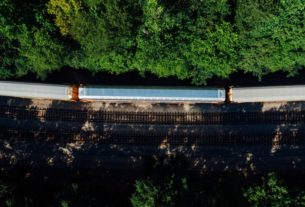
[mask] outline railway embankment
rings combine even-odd
[[[152,157],[180,154],[186,157],[189,162],[189,170],[204,171],[228,171],[232,170],[246,171],[282,170],[289,171],[305,169],[305,102],[290,102],[227,104],[209,104],[138,102],[77,102],[25,99],[0,97],[0,107],[1,165],[17,165],[49,167],[119,169],[144,169]]]

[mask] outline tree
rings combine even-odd
[[[6,185],[4,184],[0,184],[0,202],[1,206],[6,207],[11,207],[15,206],[15,201],[13,197],[13,193],[12,193],[10,188]]]
[[[0,78],[21,76],[31,72],[42,78],[53,71],[68,66],[75,68],[83,68],[95,73],[103,71],[114,74],[119,74],[130,71],[135,70],[141,74],[152,73],[160,77],[174,76],[180,79],[191,79],[194,84],[205,84],[207,80],[213,77],[227,78],[235,71],[241,71],[261,77],[269,73],[284,71],[289,75],[296,75],[300,69],[305,68],[305,40],[304,36],[305,0],[154,0],[142,0],[138,1],[128,0],[42,0],[32,1],[10,0],[1,0],[0,5],[1,16],[0,21]]]
[[[135,192],[132,196],[130,200],[133,207],[152,207],[156,206],[156,204],[158,197],[159,189],[149,180],[139,181],[137,180],[135,184],[135,188],[136,188]]]
[[[266,178],[264,176],[262,179],[262,185],[247,188],[244,193],[245,198],[246,198],[251,206],[256,207],[298,207],[305,206],[305,196],[304,192],[302,192],[296,196],[292,196],[287,187],[282,184],[274,173],[269,173]]]
[[[45,16],[45,11],[40,8],[42,4],[31,5],[23,4],[17,5],[18,2],[5,0],[0,3],[0,10],[4,15],[0,19],[1,23],[0,28],[0,38],[4,43],[0,46],[0,50],[3,55],[0,60],[0,77],[5,78],[15,76],[21,76],[31,72],[42,78],[45,78],[47,74],[55,70],[57,70],[64,65],[64,47],[54,36],[54,27]],[[22,10],[30,10],[27,12]]]
[[[167,1],[147,0],[142,2],[143,14],[143,22],[138,31],[137,40],[137,48],[133,66],[143,73],[147,71],[157,75],[161,77],[176,76],[181,79],[192,78],[194,84],[200,84],[205,83],[206,79],[216,76],[221,77],[227,77],[234,69],[234,65],[236,61],[236,52],[237,36],[229,23],[225,21],[230,12],[228,2],[211,0],[205,1]]]
[[[1,41],[0,48],[0,78],[6,78],[12,76],[14,72],[14,58],[16,58],[17,57],[16,44],[14,41],[14,37],[13,24],[12,20],[9,18],[9,14],[13,12],[14,8],[14,5],[8,0],[4,0],[0,2],[0,14],[1,12],[0,20],[0,43]]]
[[[20,76],[24,75],[30,71],[35,73],[39,77],[43,79],[49,73],[55,70],[60,69],[63,65],[63,61],[62,56],[64,56],[64,47],[56,39],[52,38],[48,32],[44,29],[39,29],[34,27],[30,29],[25,25],[21,25],[19,34],[16,36],[19,43],[19,49],[18,47],[19,57],[15,62],[17,67],[16,75]]]
[[[132,196],[130,200],[133,207],[148,207],[169,206],[167,207],[174,206],[184,206],[185,203],[179,203],[178,201],[182,199],[183,195],[188,189],[187,181],[186,178],[179,178],[174,175],[164,178],[163,183],[158,183],[156,184],[148,178],[149,179],[143,180],[137,180],[135,184],[135,192]]]
[[[120,73],[128,71],[131,69],[128,64],[132,55],[134,49],[133,34],[133,27],[136,27],[135,23],[138,17],[133,15],[136,11],[136,4],[134,1],[126,0],[108,0],[104,1],[90,0],[76,0],[72,1],[64,0],[51,0],[48,4],[48,12],[55,16],[55,22],[63,35],[67,36],[73,40],[75,45],[74,50],[69,57],[69,65],[76,68],[86,68],[93,72],[106,71],[112,73]]]
[[[238,67],[243,71],[252,73],[257,76],[260,77],[269,73],[280,71],[285,71],[289,75],[295,75],[298,71],[300,69],[305,66],[305,40],[304,36],[305,32],[304,24],[305,16],[305,1],[301,0],[290,0],[292,1],[280,0],[276,1],[270,0],[237,0],[236,21],[236,25],[239,32],[240,40],[240,60]]]

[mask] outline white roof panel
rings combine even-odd
[[[259,87],[249,87],[233,88],[233,101],[236,102],[262,102],[283,101],[305,101],[305,85],[296,85],[294,86],[281,86]]]
[[[164,87],[120,87],[102,86],[97,87],[79,87],[79,99],[92,99],[101,100],[105,99],[112,100],[144,100],[167,101],[195,101],[212,102],[216,102],[225,101],[225,90],[221,89],[208,89],[192,88],[188,88],[170,87],[172,88]]]
[[[50,99],[67,100],[71,99],[72,90],[70,86],[64,85],[44,84],[34,83],[16,82],[6,81],[0,81],[0,96],[11,96],[16,97],[33,98]]]

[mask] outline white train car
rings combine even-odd
[[[239,103],[248,102],[266,102],[287,101],[305,101],[305,85],[293,85],[289,86],[280,86],[258,87],[247,87],[233,88],[231,93],[232,97],[231,96],[232,102],[235,102]]]
[[[224,102],[226,95],[225,89],[216,88],[206,89],[195,88],[187,87],[183,88],[179,87],[147,87],[113,86],[79,86],[79,99],[82,100],[128,100],[157,101],[167,102],[168,101],[184,101],[207,102]]]
[[[65,100],[105,100],[128,101],[134,101],[138,100],[143,101],[173,102],[197,102],[218,103],[225,102],[229,103],[233,102],[237,103],[254,102],[265,102],[288,101],[305,101],[305,85],[254,87],[230,87],[226,90],[223,88],[209,88],[187,87],[157,87],[105,86],[87,86],[67,85],[45,84],[20,82],[0,81],[0,96],[8,96],[26,98]]]
[[[34,83],[18,82],[4,81],[0,81],[0,96],[8,96],[26,98],[48,99],[63,100],[68,100],[77,99],[77,87],[76,90],[73,86],[69,85],[64,85],[46,84]]]

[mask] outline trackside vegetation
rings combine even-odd
[[[224,186],[229,184],[234,186],[234,182],[223,184],[229,181],[221,181],[224,183],[213,185],[203,185],[198,188],[195,183],[190,183],[188,187],[186,178],[182,178],[183,185],[179,185],[180,183],[174,176],[168,177],[167,182],[160,184],[155,184],[149,179],[142,180],[135,183],[135,191],[130,200],[133,207],[146,207],[171,206],[175,207],[192,206],[205,206],[209,207],[224,206],[235,206],[240,207],[244,206],[253,207],[301,207],[305,206],[305,193],[300,189],[292,189],[288,187],[279,179],[275,173],[270,173],[266,176],[261,178],[255,186],[255,184],[245,187],[240,191],[241,195],[229,195],[234,197],[230,199],[224,194],[232,194],[229,192],[225,192],[230,188],[235,188],[232,186]],[[209,194],[210,188],[214,189]],[[231,202],[237,200],[236,204]],[[241,188],[243,186],[237,186]]]
[[[146,0],[31,0],[27,1],[17,0],[0,0],[0,78],[20,77],[28,73],[33,73],[43,80],[49,73],[64,67],[87,69],[93,73],[106,72],[113,74],[120,74],[135,70],[140,74],[151,73],[161,77],[175,76],[180,79],[191,79],[194,84],[203,84],[211,77],[228,78],[230,74],[236,71],[242,71],[259,77],[279,71],[286,72],[288,76],[296,75],[305,65],[305,0]]]
[[[67,181],[63,183],[59,183],[52,187],[46,183],[55,181],[24,181],[16,184],[1,181],[0,186],[0,205],[4,207],[35,206],[58,207],[79,207],[86,206],[90,207],[105,206],[113,207],[118,206],[145,207],[183,207],[187,206],[194,207],[200,206],[211,207],[293,207],[305,207],[305,199],[304,186],[300,187],[289,186],[274,173],[270,173],[260,178],[254,184],[253,182],[245,184],[242,177],[236,176],[226,176],[208,181],[204,178],[195,181],[188,177],[181,177],[181,175],[173,174],[171,176],[159,177],[147,177],[133,181],[133,185],[128,191],[123,193],[121,190],[113,191],[113,188],[110,193],[105,193],[105,186],[97,186],[85,185],[80,181]],[[96,183],[101,183],[106,180],[96,180]]]

